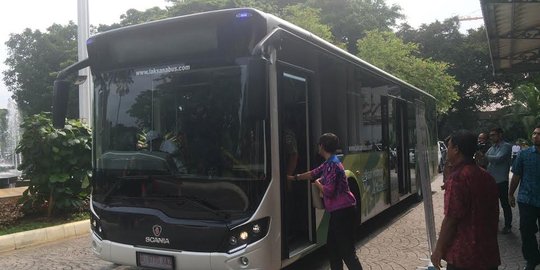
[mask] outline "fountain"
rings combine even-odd
[[[9,99],[8,104],[8,119],[7,132],[7,136],[5,136],[6,140],[4,143],[4,148],[0,154],[0,188],[15,187],[18,179],[20,178],[21,172],[16,169],[22,160],[19,154],[14,153],[20,138],[19,125],[20,127],[20,116],[15,102]]]

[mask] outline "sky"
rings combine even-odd
[[[402,12],[406,17],[408,24],[416,28],[417,27],[424,23],[428,24],[437,20],[442,21],[445,19],[455,16],[462,17],[481,17],[482,15],[480,4],[480,0],[384,0],[389,5],[396,4],[402,7]],[[461,22],[461,31],[472,28],[477,28],[483,25],[483,20],[464,21]]]
[[[77,23],[77,0],[55,0],[51,1],[35,0],[2,0],[0,6],[0,108],[7,108],[8,99],[11,95],[4,84],[2,72],[6,69],[4,62],[7,57],[7,48],[5,44],[9,39],[11,33],[19,34],[26,28],[44,31],[54,23],[65,25],[71,20]],[[437,20],[441,21],[452,16],[477,17],[482,15],[480,7],[480,0],[385,0],[388,5],[396,4],[400,5],[408,23],[415,28],[424,23],[428,24]],[[168,4],[163,0],[89,0],[89,20],[91,25],[110,24],[120,21],[120,16],[131,7],[141,11],[156,6],[163,8]],[[483,20],[462,21],[462,30],[479,27],[483,24]]]

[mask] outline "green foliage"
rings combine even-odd
[[[400,7],[395,5],[389,7],[384,0],[308,0],[306,5],[321,10],[321,22],[330,26],[333,36],[345,43],[349,52],[356,54],[356,41],[364,36],[367,31],[373,30],[390,31],[392,26],[396,26],[396,20],[403,18]]]
[[[286,20],[305,29],[327,41],[335,44],[340,47],[345,48],[345,44],[342,43],[336,40],[333,35],[329,26],[321,22],[321,13],[320,9],[316,9],[305,5],[306,4],[296,4],[285,7],[282,12],[281,17]]]
[[[441,22],[435,22],[428,25],[422,25],[418,30],[402,29],[398,34],[406,41],[420,44],[420,52],[422,56],[449,63],[448,72],[458,80],[459,84],[456,88],[460,99],[453,108],[457,110],[471,111],[475,112],[493,104],[507,104],[508,98],[512,88],[509,83],[513,80],[513,76],[494,76],[492,70],[490,56],[484,28],[470,29],[466,35],[459,32],[460,25],[457,16]]]
[[[443,113],[448,111],[452,104],[458,97],[454,89],[458,83],[453,76],[449,75],[447,71],[448,67],[447,63],[416,57],[418,45],[411,43],[405,43],[392,32],[368,31],[366,37],[357,41],[358,49],[358,56],[372,64],[380,68],[433,95],[438,101],[438,112]]]
[[[49,27],[45,33],[38,30],[33,31],[27,28],[20,34],[11,34],[10,38],[6,43],[8,50],[8,56],[5,62],[7,70],[3,71],[4,81],[9,91],[11,91],[20,111],[22,115],[31,115],[45,111],[50,111],[52,103],[52,92],[53,82],[56,76],[56,72],[75,62],[77,55],[77,26],[71,22],[66,26],[55,24]],[[69,117],[77,117],[78,112],[77,107],[79,102],[75,101],[70,103]],[[72,95],[75,100],[77,95]]]
[[[163,10],[158,7],[154,7],[143,11],[139,11],[135,9],[131,9],[127,10],[125,14],[121,15],[121,25],[124,26],[133,25],[142,23],[166,18],[168,14],[167,14],[166,10]]]
[[[21,126],[23,130],[22,138],[16,149],[17,153],[21,153],[24,161],[18,166],[23,173],[23,177],[30,180],[28,190],[24,192],[22,199],[26,211],[38,210],[47,206],[47,216],[51,216],[55,212],[67,212],[81,208],[89,193],[89,176],[91,172],[91,134],[89,128],[78,120],[68,120],[64,129],[57,130],[53,127],[50,113],[41,113],[25,118]]]
[[[140,11],[135,9],[130,9],[120,16],[121,21],[119,23],[115,23],[111,25],[107,25],[101,24],[96,28],[97,32],[103,32],[111,30],[122,27],[139,24],[156,20],[164,19],[168,17],[168,11],[164,9],[160,9],[159,7],[154,7],[148,9],[144,11]]]
[[[451,107],[448,114],[442,116],[439,120],[439,133],[442,139],[454,130],[467,129],[479,132],[484,132],[493,125],[485,119],[480,120],[480,112],[492,109],[495,104],[499,107],[508,105],[513,87],[521,75],[502,75],[494,76],[491,63],[485,28],[471,29],[465,34],[460,32],[460,24],[457,16],[441,22],[437,21],[427,25],[422,25],[416,30],[407,25],[402,25],[398,35],[406,41],[419,44],[419,55],[426,58],[431,58],[437,61],[443,61],[448,63],[448,73],[456,78],[459,83],[455,88],[459,98]],[[512,123],[496,124],[513,128]]]
[[[250,7],[262,10],[263,11],[275,14],[277,13],[278,9],[271,1],[243,0],[174,0],[170,0],[174,4],[168,8],[169,16],[171,17],[215,10],[222,9],[236,8],[243,7]]]
[[[530,78],[516,87],[513,92],[512,104],[514,120],[523,124],[526,134],[531,132],[537,124],[540,124],[540,74]]]

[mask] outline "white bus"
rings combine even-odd
[[[92,248],[97,257],[119,264],[164,269],[281,269],[326,243],[328,214],[313,206],[310,181],[287,182],[286,175],[303,172],[320,164],[322,160],[316,154],[318,137],[327,131],[337,134],[341,142],[340,157],[346,169],[350,186],[358,202],[359,220],[351,221],[360,224],[411,195],[421,196],[419,181],[428,181],[437,169],[436,100],[421,90],[367,63],[293,24],[257,10],[247,8],[215,11],[161,20],[100,33],[87,40],[88,58],[63,70],[55,83],[54,123],[63,128],[68,88],[72,87],[67,77],[82,68],[90,66],[94,79],[93,170],[91,205]],[[429,170],[428,179],[420,179],[418,160],[424,160]]]

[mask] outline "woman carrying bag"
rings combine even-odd
[[[327,239],[327,246],[332,270],[342,270],[344,261],[349,270],[362,270],[362,266],[356,254],[354,243],[354,236],[356,220],[356,200],[349,188],[343,166],[335,154],[339,146],[339,139],[334,133],[325,133],[319,137],[318,152],[326,161],[318,167],[310,171],[292,176],[288,176],[289,180],[301,180],[316,179],[314,183],[322,193],[325,208],[330,214],[330,218]]]

